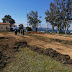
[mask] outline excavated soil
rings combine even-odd
[[[1,35],[0,40],[0,70],[4,68],[6,65],[12,61],[15,53],[14,54],[13,48],[13,44],[15,41],[13,40],[16,40],[12,37],[8,37],[4,36],[2,37]]]
[[[72,60],[69,55],[64,55],[60,53],[59,53],[55,50],[54,50],[51,48],[46,49],[33,46],[29,46],[30,49],[39,53],[42,54],[46,55],[52,58],[57,61],[59,61],[64,64],[72,64]]]
[[[19,51],[18,49],[21,48],[27,47],[27,42],[25,41],[19,40],[13,37],[8,35],[8,37],[5,33],[6,36],[3,35],[3,38],[1,35],[0,40],[0,70],[1,70],[6,67],[6,65],[15,59],[15,53]]]
[[[1,43],[4,42],[2,41],[9,38],[1,37],[0,38],[0,69],[4,68],[7,64],[8,63],[8,59],[11,57],[7,56],[7,54],[5,54],[6,50],[9,48],[8,44]]]
[[[35,31],[31,32],[26,33],[28,34],[45,34],[42,32],[38,32]]]
[[[64,39],[57,38],[59,37],[55,38],[49,42],[47,40],[46,42],[43,40],[38,39],[34,37],[27,35],[22,36],[20,35],[15,36],[13,33],[9,33],[7,34],[1,34],[0,39],[0,69],[4,68],[7,64],[7,63],[11,63],[9,62],[13,61],[14,57],[16,52],[19,51],[19,48],[29,47],[30,49],[39,53],[42,54],[46,55],[52,58],[57,61],[59,61],[64,64],[72,64],[72,58],[71,60],[72,54],[72,46],[70,45],[66,45],[65,47],[65,44],[59,44],[64,41],[65,41],[65,37]],[[41,35],[45,35],[43,34],[41,33]],[[67,39],[66,39],[66,40],[70,41]],[[36,32],[32,33],[33,34]],[[49,37],[52,38],[54,37]],[[38,34],[37,32],[36,34]],[[68,36],[67,38],[69,38]]]
[[[3,69],[7,64],[8,63],[10,62],[8,60],[11,58],[5,55],[1,52],[0,53],[0,69]]]
[[[21,41],[20,42],[16,42],[14,46],[14,50],[15,49],[18,51],[19,48],[22,48],[27,47],[31,49],[33,51],[35,51],[41,54],[47,55],[48,56],[52,58],[57,61],[59,61],[64,64],[72,64],[72,60],[69,55],[64,55],[60,53],[59,53],[55,50],[54,50],[51,48],[46,49],[37,47],[35,46],[31,46],[26,43],[28,42]]]

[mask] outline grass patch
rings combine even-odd
[[[28,48],[22,48],[18,50],[20,51],[18,52],[17,52],[15,56],[15,60],[9,64],[7,66],[4,70],[3,72],[72,72],[72,69],[70,67],[66,66],[65,66],[59,62],[56,61],[47,56],[41,54],[37,54],[39,53],[33,51]]]

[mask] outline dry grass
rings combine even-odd
[[[18,53],[16,53],[15,57],[16,57],[14,61],[9,64],[8,65],[4,70],[3,72],[72,72],[72,69],[67,66],[65,66],[59,62],[56,61],[47,56],[38,54],[37,52],[32,51],[28,48],[26,48],[22,49],[24,48],[20,49],[20,52]]]

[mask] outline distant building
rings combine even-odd
[[[10,31],[10,28],[11,24],[9,23],[0,23],[0,31]],[[12,27],[18,27],[16,25],[12,25]]]
[[[10,23],[0,23],[0,31],[10,31]]]
[[[12,27],[17,27],[17,25],[12,25]]]

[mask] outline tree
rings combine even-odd
[[[16,20],[12,19],[13,18],[9,15],[5,15],[3,19],[2,17],[3,23],[10,23],[12,27],[12,23],[13,24],[16,22],[14,21]]]
[[[54,32],[54,27],[56,26],[55,21],[56,16],[55,15],[55,5],[52,3],[50,3],[50,11],[48,10],[45,12],[46,16],[45,18],[47,23],[48,22],[51,23],[52,27],[52,32]]]
[[[63,16],[64,17],[63,21],[65,29],[65,34],[66,34],[68,29],[70,25],[69,23],[71,22],[69,22],[72,15],[72,4],[71,6],[72,2],[71,0],[62,0],[62,4]]]
[[[36,32],[38,28],[38,24],[41,23],[41,20],[38,19],[38,12],[37,11],[35,12],[36,11],[32,11],[28,14],[27,15],[28,21],[29,25],[30,25],[34,28],[36,28]]]
[[[69,27],[70,29],[70,24],[68,22],[67,27],[67,34],[68,32]]]
[[[12,18],[9,23],[10,23],[12,27],[12,24],[16,23],[15,22],[14,18],[13,20]]]
[[[23,29],[24,28],[23,24],[20,24],[19,26],[19,30]]]
[[[57,27],[57,33],[59,33],[61,28],[62,21],[60,13],[61,13],[60,2],[59,0],[54,0],[55,10],[54,9],[55,13],[54,16],[55,14],[55,23]]]
[[[72,17],[72,7],[71,3],[72,5],[72,0],[54,0],[54,2],[52,3],[50,3],[50,12],[48,9],[45,13],[46,15],[45,20],[46,18],[46,22],[50,22],[52,26],[52,32],[54,32],[54,26],[57,26],[57,30],[58,34],[59,32],[62,28],[65,28],[65,35],[67,31],[70,26],[70,21]]]
[[[63,28],[66,28],[65,29],[65,35],[67,33],[69,26],[70,28],[70,23],[69,19],[71,18],[71,9],[72,11],[71,7],[72,9],[71,4],[71,0],[53,0],[55,1],[56,9],[56,17],[57,21],[56,19],[57,23],[58,30],[59,30],[61,30],[59,29],[63,27],[60,26],[65,26]],[[59,31],[58,31],[58,32],[59,32]]]

